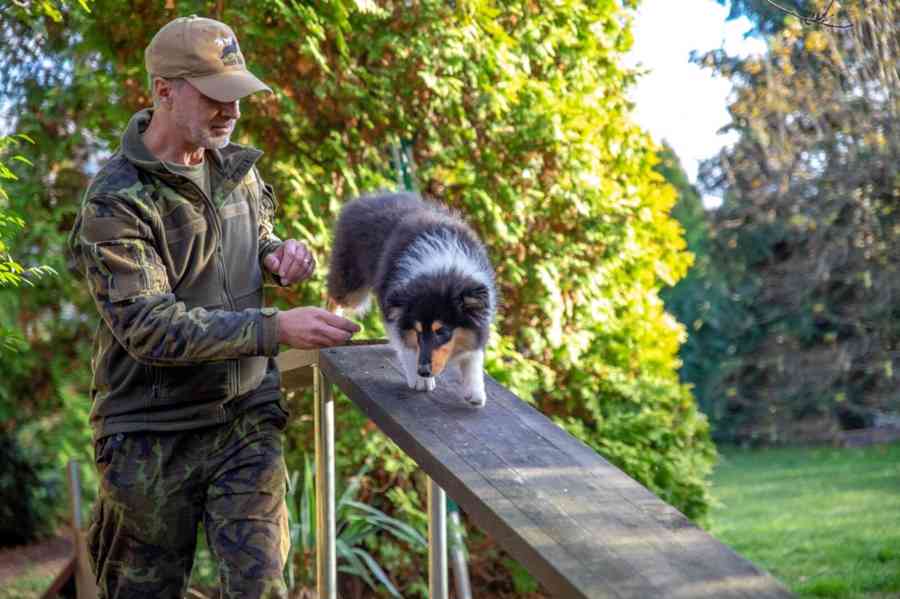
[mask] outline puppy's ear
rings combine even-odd
[[[402,316],[406,307],[406,298],[399,292],[395,292],[386,297],[384,316],[388,322],[397,322]]]
[[[489,300],[489,292],[487,287],[483,285],[477,285],[464,289],[460,294],[457,299],[458,306],[462,312],[471,315],[480,313],[488,308]]]
[[[386,320],[390,322],[394,322],[398,321],[402,317],[403,311],[402,306],[395,305],[388,308],[388,311],[386,316]]]

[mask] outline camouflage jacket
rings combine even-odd
[[[280,377],[272,356],[278,353],[276,310],[262,307],[263,258],[282,243],[271,231],[276,202],[271,187],[263,183],[254,166],[262,152],[232,143],[219,151],[207,150],[213,198],[207,197],[193,182],[169,170],[144,147],[141,134],[149,123],[153,111],[145,110],[132,117],[118,150],[91,181],[69,238],[69,267],[84,277],[101,317],[94,340],[91,422],[97,439],[113,433],[141,430],[175,431],[221,423],[252,406],[280,398]]]

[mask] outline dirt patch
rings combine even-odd
[[[26,573],[36,576],[54,577],[63,569],[74,550],[72,542],[64,532],[55,537],[24,546],[0,549],[0,587],[6,586],[8,582]]]

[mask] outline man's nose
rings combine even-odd
[[[231,102],[222,102],[220,110],[221,110],[222,114],[232,119],[238,119],[240,116],[239,99]]]

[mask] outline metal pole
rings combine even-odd
[[[334,408],[330,385],[319,367],[314,365],[314,405],[316,477],[317,541],[317,590],[319,599],[337,599],[336,536],[335,497]]]
[[[448,587],[447,531],[446,520],[446,493],[428,476],[427,494],[428,498],[428,532],[429,554],[429,599],[449,599]]]
[[[69,491],[70,495],[70,507],[72,519],[72,525],[75,531],[80,531],[82,527],[81,506],[81,497],[78,465],[76,461],[70,459],[67,466]]]
[[[456,595],[458,599],[472,599],[471,587],[464,546],[462,531],[462,524],[458,507],[450,499],[448,511],[450,546],[450,556],[454,577]]]

